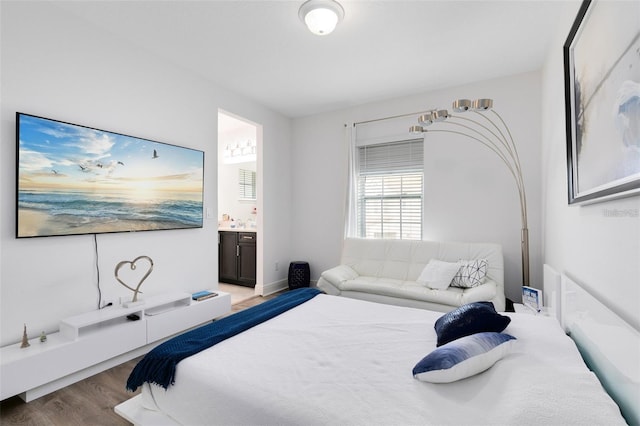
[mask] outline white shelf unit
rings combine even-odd
[[[0,401],[17,394],[27,402],[139,356],[176,334],[200,325],[230,312],[231,307],[230,294],[216,291],[218,296],[200,301],[193,301],[188,293],[167,294],[149,298],[142,304],[131,307],[114,306],[64,319],[60,324],[60,331],[47,336],[47,341],[41,344],[39,337],[29,340],[31,346],[20,349],[20,343],[0,348]],[[131,320],[126,317],[133,314],[138,316],[139,320]]]

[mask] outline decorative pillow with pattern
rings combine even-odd
[[[434,383],[448,383],[463,379],[480,373],[490,368],[499,360],[509,353],[516,338],[508,334],[489,332],[463,337],[438,348],[429,354],[416,364],[412,371],[415,378],[419,380]]]
[[[450,284],[454,287],[469,288],[481,285],[485,281],[487,273],[488,263],[486,259],[478,259],[474,260],[460,260],[460,268]]]

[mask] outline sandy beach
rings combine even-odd
[[[38,236],[50,229],[51,229],[50,220],[50,216],[43,212],[29,209],[19,209],[18,212],[18,236],[23,237]]]
[[[127,220],[109,220],[97,218],[88,222],[85,217],[82,219],[72,215],[59,215],[53,216],[39,210],[19,208],[18,213],[18,237],[30,237],[56,235],[85,234],[119,232],[129,232],[149,230],[160,230],[164,229],[187,228],[184,224],[175,222],[161,221]]]

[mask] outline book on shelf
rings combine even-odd
[[[196,301],[200,301],[208,299],[214,297],[218,295],[219,294],[215,292],[205,291],[200,291],[192,294],[192,299]]]

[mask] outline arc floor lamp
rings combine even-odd
[[[419,125],[411,126],[409,131],[414,134],[437,132],[451,133],[467,137],[480,143],[493,151],[506,165],[514,179],[518,190],[522,224],[521,235],[522,277],[524,286],[529,286],[529,250],[526,196],[521,167],[517,149],[510,131],[504,120],[493,108],[493,99],[480,99],[474,100],[460,99],[453,102],[452,109],[455,113],[462,113],[469,112],[477,115],[476,119],[450,113],[446,110],[434,109],[422,114],[418,118]],[[439,125],[435,128],[425,128],[432,125]],[[448,128],[440,128],[441,125],[451,126]]]

